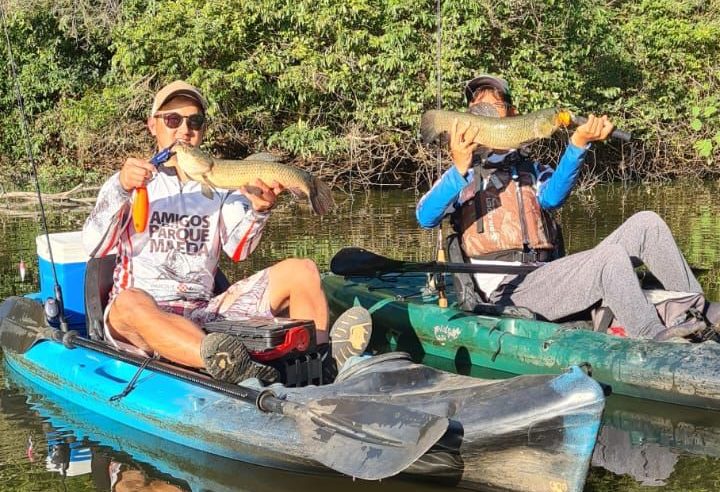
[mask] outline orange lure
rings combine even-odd
[[[144,232],[148,224],[149,212],[149,202],[147,190],[146,186],[136,188],[132,208],[132,216],[135,230],[140,233]]]
[[[135,193],[132,205],[132,216],[135,230],[140,233],[144,232],[147,226],[150,213],[149,199],[146,186],[142,186],[135,189]],[[161,164],[169,160],[172,155],[171,149],[175,144],[175,142],[166,148],[160,151],[151,158],[149,162],[157,167]]]

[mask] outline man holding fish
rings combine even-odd
[[[445,214],[450,214],[464,257],[474,264],[536,264],[539,268],[526,275],[474,274],[474,284],[481,301],[525,307],[553,322],[599,306],[608,307],[622,328],[613,332],[621,335],[662,340],[691,334],[706,327],[704,320],[679,318],[661,319],[653,301],[641,289],[633,267],[643,263],[658,278],[672,300],[674,292],[688,294],[712,325],[720,321],[718,304],[705,302],[699,285],[663,220],[652,211],[635,214],[593,249],[563,257],[561,239],[555,223],[547,212],[562,205],[575,186],[590,142],[605,140],[613,131],[613,125],[607,117],[590,115],[571,135],[569,144],[555,169],[535,162],[522,152],[522,145],[550,136],[557,128],[570,125],[572,119],[568,111],[544,110],[518,117],[505,79],[484,74],[469,82],[464,90],[469,109],[451,120],[449,111],[432,111],[423,116],[421,131],[425,139],[432,139],[445,132],[450,134],[450,152],[453,164],[419,201],[416,212],[420,226],[428,228],[438,226]]]
[[[236,283],[223,293],[215,294],[215,278],[221,249],[235,261],[244,260],[257,246],[278,195],[290,187],[300,194],[306,193],[321,213],[332,207],[332,198],[327,187],[304,171],[292,172],[278,163],[281,173],[264,175],[269,182],[259,179],[225,180],[220,186],[209,178],[216,179],[218,172],[210,172],[214,161],[198,150],[206,128],[207,102],[198,89],[182,81],[175,81],[162,88],[155,96],[147,124],[160,152],[151,160],[129,157],[119,172],[108,179],[100,190],[97,202],[83,229],[84,246],[92,257],[101,257],[113,252],[117,253],[113,287],[105,314],[105,339],[116,347],[160,356],[182,365],[205,369],[214,377],[236,383],[250,376],[269,382],[275,381],[279,375],[275,369],[252,361],[240,338],[226,333],[204,333],[202,324],[218,318],[287,315],[293,318],[313,320],[317,329],[317,343],[328,344],[328,309],[316,264],[310,259],[287,259]],[[339,318],[333,328],[334,332],[347,334],[346,339],[334,340],[333,353],[340,365],[346,357],[363,352],[371,330],[369,313],[354,308]],[[178,155],[187,161],[189,155],[210,166],[197,176],[190,176]],[[147,189],[148,204],[131,209],[135,189]],[[237,161],[224,161],[223,175],[236,176],[231,165]],[[163,156],[167,160],[156,169],[157,156]],[[243,160],[243,169],[253,168]]]

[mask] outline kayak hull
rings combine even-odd
[[[425,354],[455,362],[459,369],[463,362],[512,375],[558,373],[573,365],[588,365],[595,379],[612,387],[613,393],[709,409],[720,409],[720,344],[709,342],[699,344],[658,342],[617,337],[576,327],[528,319],[479,315],[459,310],[451,303],[449,308],[438,307],[436,296],[422,296],[425,275],[388,275],[381,278],[343,277],[326,273],[323,278],[323,285],[333,316],[354,305],[360,305],[370,310],[374,321],[373,347],[381,351],[391,347],[409,351],[420,361]]]
[[[529,376],[503,380],[483,380],[445,372],[411,362],[405,355],[396,353],[365,359],[341,373],[334,385],[287,388],[277,384],[271,387],[279,397],[302,404],[329,398],[387,403],[449,418],[450,427],[443,438],[404,472],[404,476],[414,476],[481,490],[582,490],[605,401],[600,386],[576,367],[557,376]],[[124,390],[139,368],[133,364],[124,362],[110,355],[81,347],[69,348],[55,341],[41,339],[23,351],[13,351],[14,345],[2,345],[6,367],[36,387],[111,420],[177,444],[235,460],[294,471],[326,473],[330,470],[313,460],[296,419],[261,411],[254,405],[183,379],[145,368],[134,389],[122,398],[112,399]],[[10,324],[16,332],[23,320],[12,320],[0,319],[0,340]],[[23,304],[33,301],[13,297],[5,301]]]

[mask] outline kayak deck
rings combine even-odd
[[[386,275],[381,278],[348,277],[326,274],[323,278],[323,284],[333,316],[354,305],[360,305],[372,312],[374,331],[370,347],[381,352],[393,348],[408,351],[419,361],[426,354],[454,361],[459,370],[463,362],[511,374],[559,373],[572,365],[589,365],[596,380],[611,386],[614,393],[710,409],[720,409],[720,344],[709,342],[698,344],[658,342],[617,337],[586,329],[585,324],[563,325],[530,319],[478,315],[459,310],[451,303],[449,308],[439,308],[435,296],[423,295],[426,277],[418,274],[404,274]]]

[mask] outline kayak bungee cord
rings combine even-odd
[[[53,277],[55,298],[53,303],[50,298],[44,304],[46,315],[51,319],[59,319],[61,331],[68,332],[68,326],[64,311],[61,288],[59,284],[49,234],[46,216],[40,188],[36,164],[32,152],[30,141],[29,130],[22,94],[17,75],[17,69],[13,56],[5,9],[0,6],[0,14],[2,18],[3,28],[7,46],[8,58],[8,63],[13,81],[20,115],[21,129],[23,134],[26,152],[28,158],[31,165],[38,200],[41,214],[41,219],[46,239]]]

